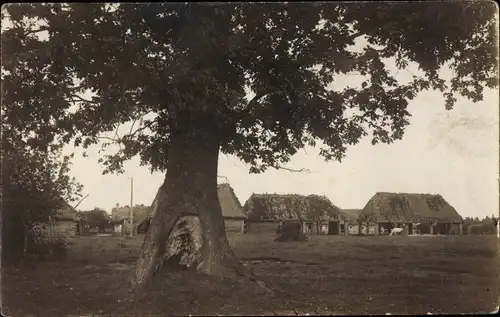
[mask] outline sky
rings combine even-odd
[[[485,89],[484,100],[476,104],[461,97],[452,111],[445,110],[443,94],[435,91],[423,91],[410,103],[409,110],[412,115],[403,139],[390,145],[380,144],[373,146],[369,137],[362,139],[359,144],[349,148],[345,159],[341,162],[325,162],[317,148],[307,147],[297,153],[286,167],[297,169],[309,169],[311,173],[294,173],[284,170],[269,170],[262,174],[248,174],[249,168],[235,157],[221,154],[219,160],[220,183],[228,180],[243,205],[252,193],[311,194],[325,195],[337,206],[348,209],[363,208],[376,191],[441,194],[463,216],[481,217],[498,215],[499,197],[498,177],[499,173],[499,91]],[[147,166],[140,166],[137,157],[125,163],[125,173],[118,175],[102,175],[103,167],[98,162],[100,145],[86,149],[88,157],[83,157],[83,149],[68,145],[64,150],[66,154],[75,153],[71,174],[84,186],[83,195],[89,196],[79,204],[78,209],[87,210],[97,207],[110,211],[116,204],[129,205],[131,200],[130,177],[134,180],[133,204],[150,205],[165,175],[158,173],[151,173]],[[362,80],[361,76],[351,75],[337,76],[330,88],[336,90],[348,86],[358,86]],[[409,81],[412,74],[418,74],[418,69],[411,63],[406,70],[396,71],[393,61],[387,60],[387,66],[401,83]],[[353,52],[362,49],[366,43],[362,38],[352,47]],[[441,72],[441,78],[450,78],[451,72],[445,67]],[[129,128],[125,125],[122,130]]]

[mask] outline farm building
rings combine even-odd
[[[245,224],[247,217],[244,213],[241,205],[233,190],[229,184],[219,184],[217,187],[218,198],[220,203],[224,220],[226,231],[231,232],[244,232]],[[144,233],[148,230],[150,219],[154,216],[150,213],[146,217],[142,218],[140,222],[137,224],[136,229],[138,233]],[[157,202],[157,198],[156,196],[151,208],[149,208],[150,212],[154,210],[154,206]]]
[[[217,189],[218,197],[224,219],[225,227],[227,232],[237,232],[244,233],[245,223],[247,216],[243,213],[243,209],[238,199],[234,193],[233,188],[229,184],[225,183],[226,184],[220,184]]]
[[[384,234],[389,233],[392,228],[399,227],[404,228],[405,234],[422,234],[426,233],[433,234],[463,234],[462,227],[463,219],[451,205],[440,195],[407,193],[395,193],[379,192],[374,195],[359,214],[358,221],[366,223],[376,223],[377,229],[377,233]]]
[[[316,195],[307,195],[309,196],[290,194],[292,195],[264,194],[252,194],[245,204],[244,210],[248,217],[248,232],[253,233],[275,233],[278,225],[280,221],[295,220],[300,220],[302,223],[303,232],[307,234],[331,234],[336,235],[340,234],[341,224],[344,220],[339,208],[331,203],[329,199],[325,197]]]
[[[68,203],[64,202],[64,206],[59,212],[53,219],[52,224],[52,231],[55,236],[71,236],[80,235],[85,232],[87,227],[83,218],[77,214],[76,210],[71,206]]]
[[[130,206],[127,205],[120,208],[119,204],[116,204],[116,208],[112,208],[111,214],[111,218],[113,223],[120,227],[115,229],[115,232],[119,231],[127,235],[130,233],[130,213],[131,211]],[[148,219],[151,207],[142,204],[138,205],[135,205],[133,209],[133,219],[134,229],[137,233],[138,228],[144,221]]]
[[[116,208],[112,208],[111,217],[114,220],[124,220],[129,221],[130,217],[130,206],[126,205],[127,206],[120,207],[119,204],[116,204]],[[141,221],[145,218],[146,218],[149,213],[150,209],[150,207],[142,204],[138,205],[135,205],[133,209],[134,223],[137,223]]]
[[[376,223],[370,223],[364,222],[359,219],[360,214],[362,210],[360,209],[342,209],[341,212],[344,216],[346,220],[344,226],[341,226],[341,230],[343,227],[347,228],[347,235],[377,235],[377,228]],[[345,228],[342,232],[344,233]]]

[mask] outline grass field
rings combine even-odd
[[[305,243],[275,243],[271,235],[231,235],[230,241],[238,257],[262,279],[277,289],[275,296],[267,296],[257,287],[187,272],[162,272],[144,295],[133,300],[129,293],[129,281],[143,238],[91,237],[75,237],[65,259],[58,262],[46,262],[37,266],[18,268],[3,268],[2,285],[3,314],[13,316],[48,316],[97,314],[144,316],[148,314],[163,315],[266,314],[273,311],[315,312],[321,314],[369,314],[464,313],[493,312],[499,299],[499,271],[498,240],[495,236],[370,237],[313,236]]]

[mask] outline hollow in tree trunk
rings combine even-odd
[[[186,129],[171,134],[168,153],[167,172],[164,182],[159,191],[153,207],[153,215],[143,243],[142,250],[137,264],[135,278],[135,286],[142,286],[147,284],[158,270],[166,263],[170,263],[174,258],[187,266],[195,267],[200,272],[223,277],[233,277],[241,275],[248,277],[253,280],[251,273],[243,267],[235,257],[227,241],[222,213],[217,194],[217,171],[219,151],[219,140],[215,134],[206,134],[211,129],[204,129],[194,130]],[[191,247],[184,247],[187,243]]]

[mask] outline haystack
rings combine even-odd
[[[463,219],[458,213],[441,195],[429,194],[401,193],[378,192],[369,201],[359,215],[359,220],[367,222],[411,223],[432,223],[436,222],[457,223],[461,223]]]
[[[300,221],[297,220],[293,221],[286,221],[280,224],[275,241],[279,242],[296,241],[307,241],[307,236],[303,233],[302,229],[302,225]]]

